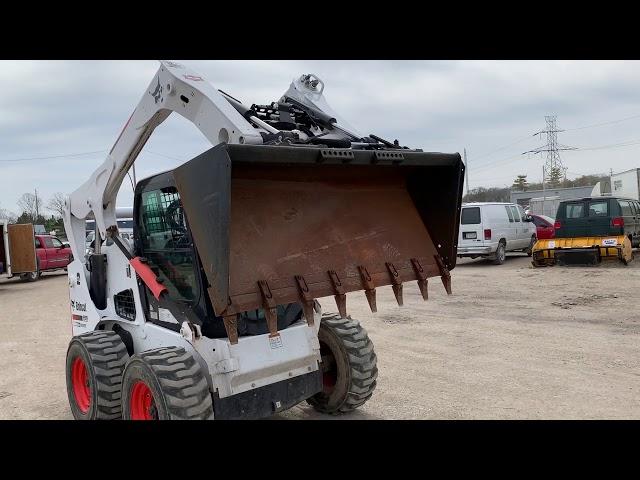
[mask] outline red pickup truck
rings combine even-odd
[[[37,259],[37,271],[20,275],[24,280],[33,281],[37,280],[43,271],[51,271],[66,268],[73,258],[70,248],[66,246],[56,237],[49,235],[41,235],[39,234],[35,236],[35,244]]]

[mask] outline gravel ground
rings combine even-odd
[[[390,287],[378,288],[378,314],[371,314],[363,293],[348,295],[348,313],[362,321],[375,345],[379,369],[378,386],[371,400],[358,411],[338,419],[640,419],[640,319],[637,296],[640,285],[640,258],[627,267],[612,262],[596,267],[560,267],[532,269],[528,257],[514,253],[501,267],[479,260],[462,260],[452,272],[453,296],[447,296],[438,277],[430,280],[429,301],[424,303],[415,284],[405,284],[405,307],[398,307]],[[64,366],[66,349],[71,334],[66,273],[49,273],[36,283],[22,283],[16,280],[0,280],[0,419],[72,419],[66,396]],[[305,404],[271,418],[284,419],[325,419]],[[335,310],[333,298],[321,299],[324,310]]]

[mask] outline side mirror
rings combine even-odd
[[[530,215],[526,215],[525,217],[525,221],[528,222],[532,222],[533,220],[531,216]]]

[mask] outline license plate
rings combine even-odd
[[[476,232],[463,232],[463,238],[466,239],[476,239],[477,237],[477,236]]]

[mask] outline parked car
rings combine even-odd
[[[555,219],[552,218],[545,215],[530,214],[533,222],[536,227],[537,237],[539,239],[551,239],[555,238]]]
[[[35,240],[37,271],[21,275],[22,280],[34,281],[38,279],[44,271],[52,271],[66,268],[73,258],[70,247],[64,245],[62,241],[55,237],[50,235],[43,235],[37,234]]]
[[[555,238],[564,238],[610,236],[626,235],[630,240],[632,247],[640,247],[640,204],[638,200],[620,197],[610,197],[588,197],[580,199],[562,201],[558,207],[555,224]]]
[[[502,264],[505,259],[506,252],[515,251],[525,251],[529,256],[536,239],[536,228],[530,216],[526,215],[522,207],[512,203],[485,202],[463,204],[462,207],[457,252],[459,257],[482,258],[492,259],[495,264]]]

